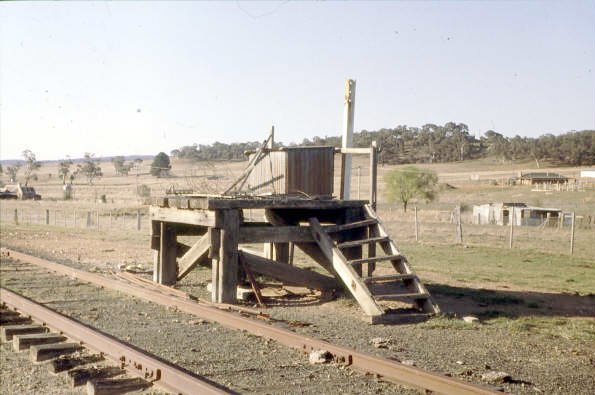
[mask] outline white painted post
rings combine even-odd
[[[273,124],[271,127],[270,135],[271,137],[267,145],[267,148],[272,149],[273,149],[274,145],[274,131],[275,129]]]
[[[571,226],[570,245],[570,255],[573,255],[574,249],[575,229],[575,213],[573,210],[571,218]]]
[[[510,210],[509,215],[510,228],[509,241],[509,248],[513,248],[514,230],[515,213],[514,206],[511,206],[509,210]]]
[[[342,144],[342,148],[348,148],[352,147],[353,143],[354,117],[356,80],[347,79],[345,85],[343,125]],[[351,169],[352,161],[351,154],[343,154],[342,169],[342,194],[341,199],[347,200],[350,198],[351,176]]]

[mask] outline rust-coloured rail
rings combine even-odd
[[[248,331],[259,336],[269,338],[287,346],[307,352],[314,350],[324,349],[333,354],[336,360],[356,370],[380,376],[383,380],[439,394],[463,395],[468,394],[495,394],[491,389],[425,371],[421,369],[404,365],[395,361],[361,352],[302,335],[264,323],[221,310],[212,306],[207,306],[190,300],[163,294],[163,293],[80,270],[12,250],[4,249],[5,253],[11,257],[62,274],[163,305],[175,307],[181,311],[215,322],[227,327]]]
[[[0,300],[10,308],[14,309],[23,314],[29,315],[34,320],[44,324],[50,328],[63,333],[71,339],[81,342],[84,346],[99,352],[120,364],[122,368],[170,392],[178,394],[224,394],[231,393],[222,387],[177,366],[161,360],[145,351],[124,343],[112,336],[78,322],[22,296],[4,288],[0,288]]]

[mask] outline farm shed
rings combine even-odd
[[[510,224],[509,219],[514,214],[514,226],[541,226],[548,218],[551,224],[555,224],[557,219],[562,215],[562,210],[555,208],[547,208],[527,206],[525,203],[510,203],[503,202],[499,203],[490,203],[473,206],[473,224],[494,224],[503,226]]]
[[[519,178],[522,185],[548,184],[564,184],[569,182],[569,178],[561,175],[557,173],[549,172],[531,172],[529,173],[521,173]]]
[[[331,146],[322,146],[320,147],[290,147],[273,150],[269,149],[266,153],[255,165],[247,181],[249,190],[255,195],[272,194],[306,194],[310,196],[331,196],[333,192],[334,160],[335,149]],[[250,153],[248,158],[252,159],[256,153]]]

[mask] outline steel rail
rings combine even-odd
[[[356,370],[377,375],[383,380],[439,394],[463,395],[468,394],[492,394],[497,393],[489,388],[443,376],[399,363],[395,361],[361,352],[295,333],[290,331],[224,311],[212,306],[206,306],[190,300],[175,297],[128,283],[121,282],[99,275],[72,268],[40,258],[8,249],[4,249],[10,257],[62,274],[66,275],[110,289],[118,291],[159,304],[176,308],[182,311],[220,324],[229,328],[245,330],[254,334],[274,340],[286,346],[308,352],[315,350],[326,350],[333,354],[336,361]]]
[[[42,323],[50,328],[63,333],[70,338],[79,342],[83,345],[96,351],[119,363],[121,367],[133,374],[142,378],[168,391],[178,394],[229,394],[229,391],[220,386],[168,362],[159,359],[155,356],[145,351],[124,343],[112,336],[78,322],[70,318],[41,305],[27,298],[4,288],[0,288],[0,300],[7,306],[29,316],[35,321]]]

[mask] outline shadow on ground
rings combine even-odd
[[[595,294],[581,295],[562,293],[551,293],[527,291],[514,291],[481,289],[458,287],[442,284],[426,284],[427,289],[433,296],[443,312],[461,315],[483,315],[512,317],[535,316],[595,317]]]

